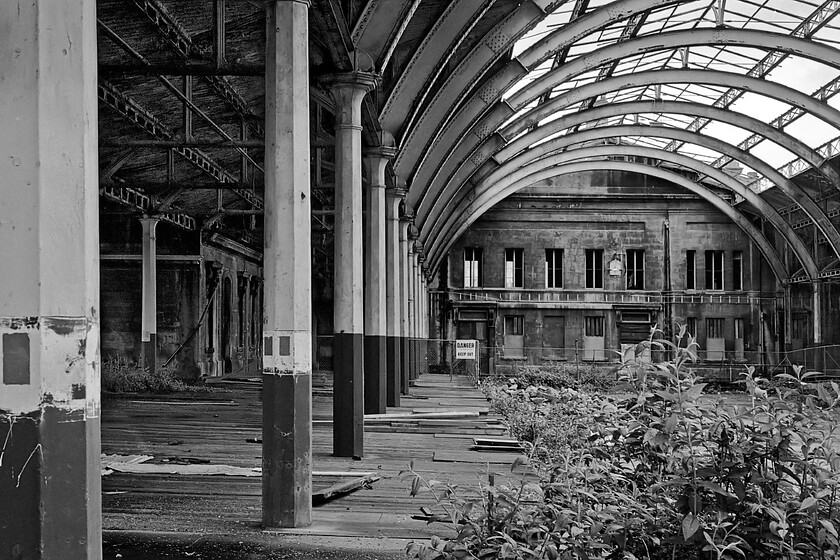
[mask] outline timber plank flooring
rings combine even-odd
[[[401,538],[425,538],[443,529],[440,525],[430,526],[424,521],[411,519],[423,507],[440,512],[430,494],[409,497],[409,483],[398,478],[413,459],[414,469],[424,477],[468,486],[487,481],[489,473],[505,475],[510,452],[486,462],[477,462],[477,453],[468,451],[476,436],[507,437],[507,432],[499,417],[487,413],[487,401],[479,389],[473,388],[469,378],[424,374],[401,400],[402,407],[388,409],[388,413],[404,415],[417,412],[474,411],[479,415],[460,418],[430,419],[396,418],[392,421],[373,421],[365,427],[365,456],[360,460],[332,457],[332,426],[331,377],[318,374],[313,394],[313,418],[320,421],[313,425],[314,470],[371,473],[382,478],[371,485],[313,508],[312,527],[278,532],[320,535]],[[261,445],[252,442],[261,437],[261,388],[259,383],[232,383],[220,385],[225,392],[185,404],[180,397],[153,399],[107,399],[103,406],[102,453],[126,455],[137,454],[153,455],[152,463],[205,463],[251,468],[261,465]],[[261,529],[261,481],[259,477],[113,473],[103,478],[103,521],[105,529],[161,532],[234,533]],[[326,488],[341,480],[333,476],[315,476],[312,483],[315,490]],[[447,461],[434,461],[436,453]]]

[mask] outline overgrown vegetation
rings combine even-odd
[[[119,393],[152,393],[159,394],[186,391],[192,387],[177,378],[176,374],[172,368],[159,368],[153,373],[142,367],[138,364],[123,357],[117,356],[105,358],[102,365],[101,380],[102,390],[106,392]]]
[[[489,389],[496,409],[506,416],[515,435],[530,444],[530,464],[539,477],[511,476],[508,484],[463,488],[424,478],[411,468],[402,475],[411,482],[411,493],[430,492],[446,511],[451,532],[426,544],[412,543],[406,550],[410,557],[425,559],[483,558],[612,559],[837,559],[840,522],[840,435],[835,427],[840,388],[836,383],[816,383],[814,375],[798,369],[776,377],[775,388],[748,369],[743,377],[750,404],[730,406],[704,394],[705,386],[689,368],[696,358],[697,344],[682,328],[675,343],[652,337],[645,345],[671,356],[666,362],[628,366],[621,377],[629,397],[614,400],[571,388],[536,387],[517,380]]]

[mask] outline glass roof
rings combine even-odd
[[[656,8],[604,27],[569,44],[535,67],[505,94],[505,99],[517,101],[514,95],[546,74],[598,49],[637,37],[657,35],[664,32],[719,27],[758,30],[785,34],[840,48],[840,19],[835,18],[840,8],[840,2],[832,1],[821,3],[802,0],[697,0]],[[829,106],[839,108],[840,70],[827,64],[782,52],[742,46],[704,44],[695,46],[663,49],[632,55],[571,77],[521,106],[512,104],[516,114],[504,124],[515,122],[539,105],[597,81],[663,69],[713,70],[746,75],[783,85],[827,102]],[[538,124],[545,124],[570,113],[603,105],[648,100],[679,101],[718,107],[741,113],[770,124],[826,156],[840,145],[840,123],[829,123],[784,101],[722,85],[687,82],[625,87],[562,107]],[[641,124],[693,130],[747,150],[789,176],[808,167],[785,148],[748,130],[718,121],[671,113],[622,114],[618,111],[614,116],[567,129],[556,136],[596,126]],[[582,16],[606,4],[610,0],[577,0],[563,3],[520,40],[514,48],[514,56],[525,54],[542,40]],[[620,138],[621,143],[675,151],[721,168],[729,164],[731,158],[702,146],[642,134]],[[771,184],[744,166],[739,178],[759,192]]]

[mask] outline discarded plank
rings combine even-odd
[[[325,503],[342,495],[352,492],[359,489],[380,479],[380,476],[368,475],[337,483],[325,489],[312,493],[312,501],[313,505],[317,505]]]
[[[433,455],[433,461],[438,462],[469,463],[481,464],[484,463],[504,463],[511,464],[518,458],[524,456],[520,453],[485,453],[481,454],[473,452],[436,451]]]

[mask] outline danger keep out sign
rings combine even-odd
[[[456,340],[455,355],[455,359],[475,360],[477,356],[477,340]]]

